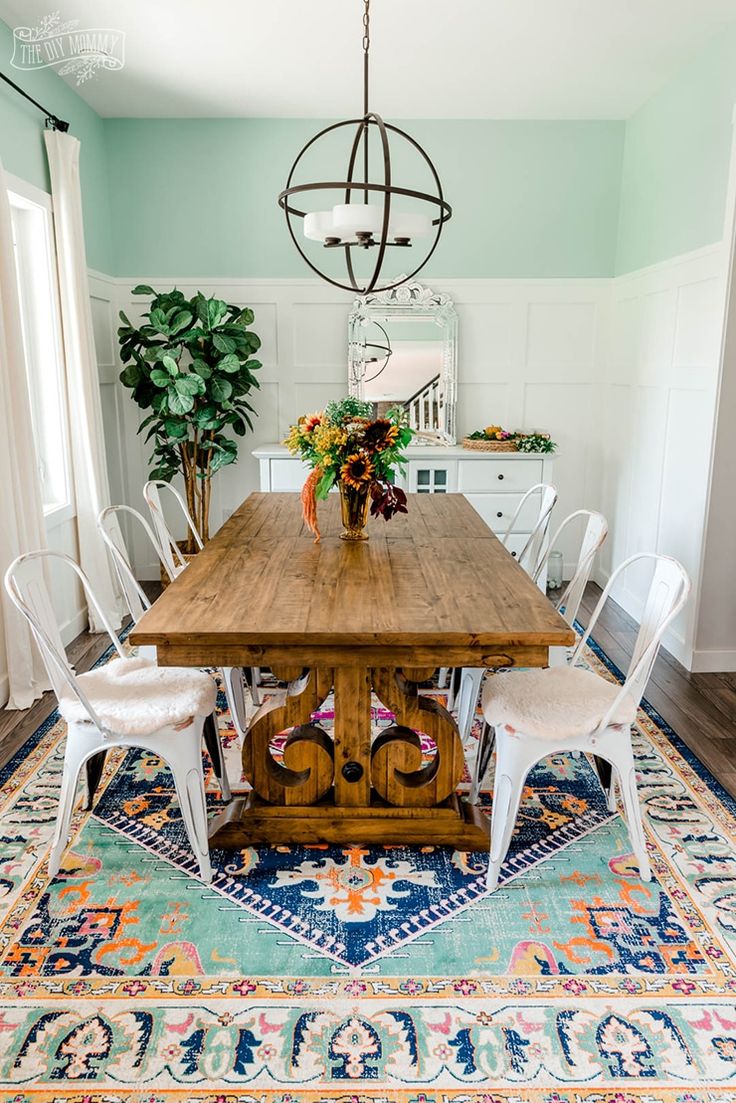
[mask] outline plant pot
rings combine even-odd
[[[198,553],[199,549],[192,553],[186,552],[187,540],[177,541],[177,546],[183,559],[188,565]],[[160,570],[160,578],[162,590],[165,590],[171,582],[168,573],[161,563]]]
[[[339,487],[341,506],[341,517],[344,530],[340,535],[341,540],[356,542],[369,540],[368,534],[364,530],[368,519],[370,504],[370,490],[368,485],[357,489],[341,481]]]

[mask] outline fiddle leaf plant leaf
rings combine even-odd
[[[253,310],[198,292],[189,298],[177,288],[159,292],[146,283],[135,286],[133,294],[150,298],[143,320],[135,323],[121,310],[118,334],[122,370],[119,377],[139,408],[147,414],[139,428],[154,440],[156,447],[151,460],[151,476],[169,480],[183,474],[189,500],[197,502],[195,522],[205,540],[208,534],[206,509],[211,495],[192,493],[195,480],[207,482],[218,469],[238,460],[239,439],[252,429],[253,408],[243,398],[259,385],[255,374],[262,364],[252,357],[262,343],[250,327],[256,319]]]

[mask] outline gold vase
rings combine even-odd
[[[340,535],[341,539],[348,541],[364,541],[369,539],[368,535],[364,530],[368,519],[370,503],[370,489],[368,485],[357,489],[340,480],[339,487],[341,506],[341,517],[344,530]]]

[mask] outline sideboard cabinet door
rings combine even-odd
[[[410,460],[408,467],[408,483],[407,490],[411,493],[454,493],[457,489],[457,461]]]

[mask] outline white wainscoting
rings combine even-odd
[[[666,647],[689,668],[692,661],[718,379],[720,340],[723,321],[725,252],[721,243],[611,281],[610,339],[606,375],[593,416],[605,444],[601,506],[611,526],[599,579],[603,583],[612,567],[639,550],[654,550],[675,556],[685,565],[693,581],[693,597],[666,639]],[[638,620],[646,593],[647,573],[633,569],[614,596]]]
[[[432,280],[432,286],[452,296],[459,314],[459,435],[490,423],[549,430],[561,446],[555,464],[555,479],[560,489],[559,516],[584,505],[593,506],[599,501],[602,443],[594,412],[603,365],[610,280]],[[283,439],[289,425],[302,413],[321,408],[327,400],[346,393],[347,357],[347,320],[353,297],[314,280],[227,280],[142,277],[134,280],[102,281],[115,298],[114,318],[100,306],[95,307],[98,326],[112,325],[110,334],[100,333],[101,362],[108,363],[110,343],[118,354],[114,333],[119,308],[135,321],[146,301],[129,293],[139,281],[161,289],[175,285],[188,295],[200,290],[255,309],[255,329],[263,340],[261,389],[254,399],[259,413],[254,432],[242,440],[239,464],[221,472],[214,483],[211,514],[213,532],[248,493],[258,488],[258,466],[249,453],[258,445]],[[105,427],[114,422],[121,434],[112,444],[111,485],[132,505],[141,507],[141,488],[146,477],[148,451],[135,436],[140,414],[119,382],[115,408],[107,394],[106,373],[103,380],[103,404],[107,404]],[[136,567],[142,578],[157,576],[157,568],[141,539],[135,539]]]
[[[612,527],[597,579],[604,584],[612,566],[639,549],[662,551],[679,557],[693,577],[695,596],[667,639],[667,646],[686,666],[691,666],[717,385],[724,288],[724,248],[719,244],[613,280],[434,280],[431,285],[454,298],[459,316],[458,435],[490,422],[549,430],[561,446],[554,473],[560,492],[557,519],[580,507],[602,509]],[[213,532],[245,496],[258,487],[258,465],[249,453],[258,445],[280,440],[295,417],[345,393],[347,320],[352,298],[315,280],[109,279],[93,274],[92,291],[113,496],[140,508],[149,450],[136,435],[140,414],[116,376],[120,370],[115,333],[119,308],[136,320],[146,299],[130,295],[136,282],[215,294],[256,310],[255,328],[263,340],[261,387],[254,400],[259,412],[254,433],[243,439],[239,464],[221,472],[214,484],[211,519]],[[640,615],[647,579],[632,573],[615,597],[635,617]],[[135,566],[141,578],[156,578],[158,567],[143,540],[134,539]],[[574,542],[562,548],[569,572]]]

